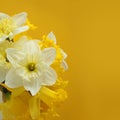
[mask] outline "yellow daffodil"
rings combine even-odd
[[[8,73],[6,77],[6,79],[5,83],[8,87],[15,88],[23,85],[27,91],[30,91],[32,95],[34,95],[40,90],[41,86],[48,85],[46,86],[52,85],[56,82],[57,76],[57,75],[54,69],[51,67],[50,66],[53,62],[55,58],[56,54],[56,52],[54,48],[47,48],[41,51],[39,47],[39,46],[36,41],[32,41],[32,40],[26,43],[21,50],[13,48],[10,48],[6,50],[7,52],[7,57],[10,62],[12,65],[12,67]]]
[[[0,41],[4,41],[5,39],[9,40],[13,39],[13,38],[15,35],[25,31],[28,30],[29,27],[26,25],[25,25],[27,17],[27,13],[26,12],[22,12],[22,13],[17,14],[11,17],[9,15],[2,13],[0,13]]]

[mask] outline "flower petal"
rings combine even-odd
[[[64,59],[61,64],[61,66],[65,69],[63,70],[67,70],[68,69],[68,65],[66,61]]]
[[[14,35],[13,36],[13,32],[10,32],[8,36],[9,39],[12,40]]]
[[[26,25],[26,26],[19,27],[13,31],[13,35],[15,35],[23,32],[28,30],[29,28],[30,27]]]
[[[5,83],[8,87],[13,88],[19,87],[22,86],[22,81],[20,76],[18,76],[17,72],[16,74],[16,69],[13,68],[12,67],[6,76],[6,80]]]
[[[53,32],[50,32],[47,36],[48,39],[53,40],[56,45],[56,38]]]
[[[26,54],[21,51],[14,48],[8,48],[7,50],[6,48],[7,58],[13,66],[13,67],[17,67],[18,66],[17,63],[19,63],[23,58],[24,60],[25,55]]]
[[[35,41],[32,40],[27,42],[26,42],[23,47],[23,52],[25,52],[27,56],[27,57],[31,62],[34,61],[39,60],[41,51],[40,50],[38,43],[37,42],[39,41],[33,40]]]
[[[57,75],[54,69],[50,67],[49,66],[47,70],[45,74],[44,72],[44,74],[41,79],[42,79],[42,85],[49,85],[47,86],[52,85],[56,82],[57,78]]]
[[[51,65],[54,60],[56,56],[56,50],[55,49],[51,47],[52,48],[45,48],[42,52],[42,54],[44,61],[47,65]]]
[[[36,93],[40,90],[41,86],[41,81],[39,80],[39,76],[38,75],[33,73],[34,74],[31,73],[29,77],[29,82],[28,80],[24,80],[23,83],[24,86],[27,91],[31,91],[30,92],[33,96],[37,94]]]
[[[8,17],[10,16],[4,13],[0,13],[0,20],[4,18]]]
[[[25,24],[27,17],[27,13],[26,12],[22,12],[18,14],[17,14],[12,17],[14,21],[15,21],[18,26],[20,26],[24,24]]]
[[[0,66],[0,82],[3,82],[5,79],[6,75],[8,71],[8,69],[3,68],[6,66]]]
[[[20,48],[21,49],[23,45],[27,42],[28,42],[28,40],[27,36],[21,36],[23,37],[19,37],[21,38],[15,42],[14,43],[14,48],[18,48],[19,49]]]
[[[62,50],[64,49],[61,49],[61,52],[63,56],[63,59],[66,59],[67,58],[67,54]]]
[[[0,38],[0,42],[4,41],[7,37],[8,39],[8,37],[9,36],[5,35]]]

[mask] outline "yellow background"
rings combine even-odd
[[[28,12],[28,16],[30,21],[39,27],[39,28],[31,33],[34,38],[41,38],[42,34],[46,34],[52,30],[55,34],[57,38],[58,44],[68,53],[68,57],[67,61],[69,65],[69,70],[64,74],[64,79],[69,80],[68,91],[69,97],[63,105],[59,108],[59,112],[62,116],[58,120],[120,120],[120,4],[119,0],[105,1],[107,0],[63,0],[57,1],[59,0],[0,0],[0,11],[7,13],[11,15],[20,12],[24,11]]]

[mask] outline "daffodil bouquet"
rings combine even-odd
[[[46,37],[44,34],[41,40],[37,39],[33,39],[27,36],[25,32],[30,29],[34,29],[36,27],[28,21],[27,15],[26,11],[12,16],[2,13],[0,13],[0,106],[1,116],[0,120],[50,120],[50,118],[58,116],[56,109],[62,101],[63,102],[67,97],[67,94],[65,88],[68,82],[62,79],[62,73],[68,69],[67,63],[65,61],[67,55],[56,43],[56,38],[52,31]]]

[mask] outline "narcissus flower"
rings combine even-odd
[[[56,111],[58,106],[67,98],[67,93],[65,89],[68,83],[68,81],[62,79],[62,73],[68,69],[68,66],[65,60],[67,55],[57,44],[55,35],[51,32],[46,36],[45,36],[40,40],[36,39],[32,39],[31,36],[27,36],[23,32],[27,30],[32,30],[37,27],[31,24],[27,18],[27,12],[23,12],[12,16],[2,13],[0,13],[0,120],[22,120],[20,119],[27,120],[50,120],[55,118],[53,117],[57,117],[60,115]]]
[[[52,85],[56,82],[57,76],[55,70],[51,67],[50,66],[54,60],[56,55],[56,52],[54,48],[47,48],[41,51],[38,44],[37,45],[37,41],[28,41],[28,42],[24,44],[23,48],[21,50],[13,48],[10,48],[6,50],[7,52],[7,57],[10,62],[12,65],[12,67],[8,73],[6,77],[6,81],[5,84],[9,87],[13,88],[22,86],[22,85],[24,86],[26,90],[30,91],[32,95],[34,95],[40,90],[41,86],[47,85],[46,86]]]
[[[61,49],[60,48],[60,53],[61,53],[63,58],[61,63],[61,67],[62,65],[64,69],[67,70],[68,68],[68,66],[65,60],[67,58],[67,54]],[[48,39],[53,41],[55,45],[56,43],[56,38],[53,32],[50,32],[47,36]]]
[[[9,70],[11,65],[10,64],[7,58],[6,51],[4,51],[8,48],[13,46],[13,43],[8,41],[2,41],[4,42],[0,42],[0,82],[3,82],[5,79],[6,75]]]
[[[25,25],[27,17],[27,13],[26,12],[22,12],[22,13],[17,14],[11,17],[9,15],[2,13],[0,13],[0,41],[4,41],[6,39],[10,40],[13,39],[13,38],[15,35],[25,31],[28,30],[29,27],[26,25]]]

